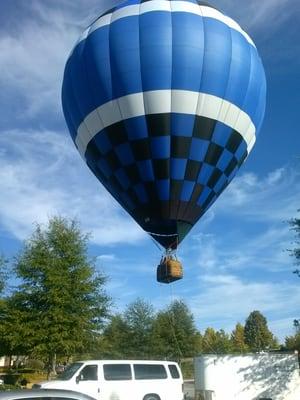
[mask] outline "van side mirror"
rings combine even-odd
[[[77,375],[76,378],[76,384],[78,384],[79,383],[81,379],[79,378],[81,378],[80,375]]]

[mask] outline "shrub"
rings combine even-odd
[[[3,376],[4,384],[7,385],[16,385],[21,376],[19,373],[10,373],[8,374]]]
[[[2,384],[4,385],[0,385],[0,391],[5,391],[10,390],[19,389],[22,387],[18,384],[13,385],[11,384]]]
[[[35,359],[29,359],[25,361],[25,366],[26,370],[27,368],[35,371],[39,371],[43,370],[45,365],[44,364],[42,361]]]

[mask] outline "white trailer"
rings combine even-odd
[[[284,353],[260,353],[258,354],[234,355],[202,355],[194,359],[195,385],[195,400],[300,400],[300,384],[298,354]]]

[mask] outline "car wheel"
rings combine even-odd
[[[150,393],[152,394],[148,394],[144,396],[143,400],[160,400],[160,397],[156,394]]]

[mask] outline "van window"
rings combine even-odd
[[[131,368],[129,364],[104,364],[103,367],[105,380],[113,381],[116,380],[130,380],[132,379]]]
[[[83,364],[84,363],[73,363],[66,367],[65,371],[61,374],[59,376],[57,379],[62,380],[67,380],[71,379],[78,370]]]
[[[86,365],[80,372],[80,380],[87,381],[87,380],[90,381],[98,380],[98,376],[97,365]]]
[[[152,364],[134,364],[134,367],[135,379],[139,380],[148,379],[167,379],[167,374],[164,366],[162,365],[156,364],[158,365]]]
[[[169,364],[168,367],[172,378],[175,379],[179,379],[180,377],[179,372],[176,366],[177,365]]]

